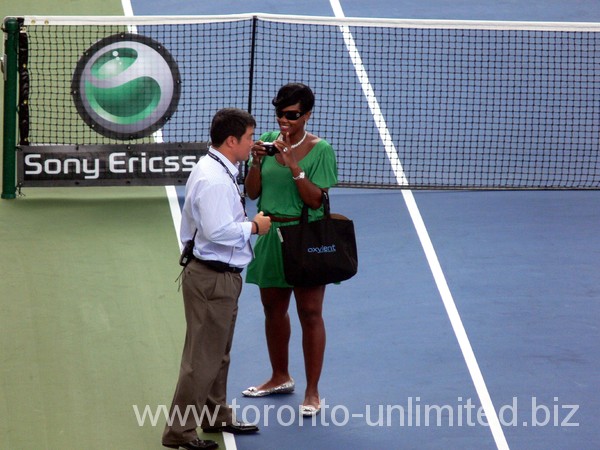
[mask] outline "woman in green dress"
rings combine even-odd
[[[288,309],[293,292],[301,326],[306,378],[306,388],[302,408],[303,415],[310,416],[320,413],[320,400],[318,385],[323,363],[326,335],[322,312],[325,286],[298,287],[287,284],[284,276],[280,243],[276,228],[297,224],[304,203],[309,207],[309,220],[317,220],[323,217],[322,193],[337,183],[337,168],[334,150],[328,142],[306,131],[315,101],[314,94],[308,86],[298,83],[291,83],[282,87],[272,102],[275,108],[279,130],[263,134],[253,148],[249,172],[246,179],[246,192],[251,199],[258,199],[258,209],[271,217],[272,224],[268,233],[258,238],[254,247],[255,257],[248,267],[246,281],[258,285],[264,310],[266,339],[272,370],[271,378],[259,386],[246,389],[242,394],[253,397],[292,392],[296,386],[288,370],[288,355],[291,330]],[[274,147],[268,151],[262,144],[272,142]]]

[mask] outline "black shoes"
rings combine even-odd
[[[255,425],[238,422],[233,422],[233,423],[225,426],[204,428],[203,431],[207,433],[226,432],[234,434],[249,434],[258,432],[259,428]],[[216,449],[219,447],[217,443],[211,440],[202,440],[197,438],[187,443],[181,444],[163,444],[164,447],[175,449],[182,448],[188,450],[209,450]]]
[[[234,434],[250,434],[258,432],[259,428],[255,425],[238,422],[232,422],[234,423],[225,426],[215,427],[203,428],[203,431],[207,433],[226,432]]]
[[[197,438],[187,443],[175,445],[171,445],[163,444],[163,446],[168,448],[177,449],[182,448],[188,450],[209,450],[216,449],[219,447],[217,443],[211,440],[202,440]]]

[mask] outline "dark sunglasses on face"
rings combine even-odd
[[[305,113],[298,111],[283,111],[277,110],[276,113],[277,117],[281,119],[283,117],[288,120],[294,121],[299,119]]]

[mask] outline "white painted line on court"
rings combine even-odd
[[[237,450],[237,447],[234,434],[226,432],[222,433],[225,449],[230,450]]]
[[[180,237],[181,211],[175,186],[170,186],[165,186],[166,193],[175,230],[177,241],[180,251],[184,250]],[[229,433],[223,433],[224,446],[226,450],[237,450],[237,446],[235,440],[234,435]],[[121,0],[125,16],[130,17],[134,16],[130,0]],[[159,130],[153,134],[154,141],[161,144],[163,141],[162,131]],[[131,25],[128,30],[132,33],[137,33],[137,27]]]
[[[478,364],[468,337],[454,301],[427,230],[411,190],[403,189],[402,194],[415,227],[432,273],[463,355],[489,424],[494,439],[499,450],[508,450],[509,447]],[[399,186],[407,186],[407,181],[397,151],[393,143],[384,118],[357,49],[355,42],[348,26],[340,26],[346,45],[373,116]],[[344,13],[338,0],[329,0],[335,15],[339,18],[345,18]]]
[[[121,0],[122,7],[124,12],[124,16],[128,17],[132,17],[134,16],[132,6],[130,0]]]
[[[165,186],[166,191],[172,218],[180,251],[183,251],[183,246],[180,237],[181,211],[176,190],[174,186]]]

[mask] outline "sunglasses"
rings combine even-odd
[[[283,111],[277,110],[276,113],[277,117],[281,119],[283,117],[285,117],[285,119],[293,121],[298,120],[301,116],[305,114],[305,113],[298,111]]]

